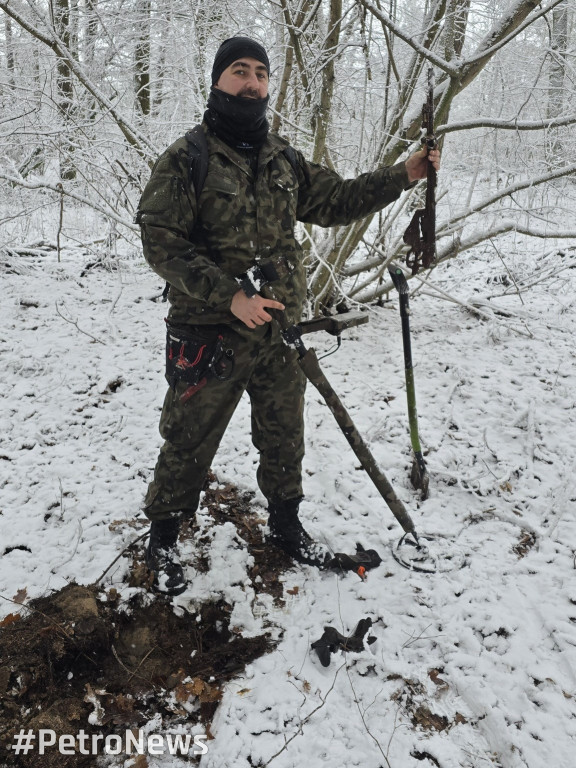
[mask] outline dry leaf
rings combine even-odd
[[[198,678],[194,678],[191,684],[194,695],[199,696],[202,694],[206,687],[208,687],[206,683],[202,679]]]
[[[174,692],[175,692],[176,700],[180,703],[185,703],[192,697],[197,695],[192,691],[192,686],[191,682],[186,684],[181,684],[175,687]]]
[[[252,689],[244,688],[237,692],[237,695],[243,696],[250,692],[251,690]]]
[[[167,679],[166,683],[166,687],[170,690],[174,689],[178,685],[182,684],[187,675],[184,669],[180,667],[177,672],[171,673]]]
[[[293,595],[298,595],[299,593],[299,588],[300,587],[296,586],[294,588],[286,590],[288,594]]]
[[[212,703],[220,700],[222,693],[218,687],[211,686],[200,678],[194,678],[191,682],[179,684],[175,689],[176,698],[178,702],[183,703],[187,701],[192,697],[198,697],[201,703]]]
[[[7,615],[4,619],[0,621],[0,627],[4,627],[16,622],[17,621],[21,618],[20,614],[14,614],[12,613]]]
[[[429,672],[429,676],[433,683],[440,688],[447,688],[448,686],[446,681],[439,677],[441,671],[437,669],[431,669]]]
[[[19,604],[23,604],[27,597],[27,589],[25,586],[25,588],[18,590],[16,594],[12,599],[17,603]]]

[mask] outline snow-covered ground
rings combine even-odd
[[[228,685],[212,726],[214,738],[200,764],[205,768],[361,766],[365,768],[543,768],[574,768],[576,736],[576,491],[575,250],[547,243],[548,252],[528,254],[510,243],[499,246],[507,267],[480,252],[440,268],[411,300],[414,359],[421,434],[430,473],[430,498],[422,503],[409,483],[410,449],[405,402],[402,344],[396,295],[384,307],[370,309],[371,323],[348,332],[341,350],[323,362],[324,370],[411,513],[419,532],[441,534],[437,549],[454,554],[461,567],[428,575],[401,569],[390,553],[401,532],[313,387],[308,390],[304,519],[309,530],[337,551],[353,551],[356,540],[379,550],[385,561],[365,581],[299,566],[285,575],[285,606],[256,596],[246,572],[250,562],[230,523],[211,529],[211,573],[197,573],[189,566],[190,588],[174,602],[188,608],[209,597],[222,597],[235,605],[232,624],[253,635],[272,624],[278,649],[253,663],[243,676]],[[87,258],[65,249],[59,264],[53,255],[2,257],[0,467],[0,595],[11,599],[24,589],[28,600],[73,581],[94,582],[127,544],[146,529],[140,506],[160,445],[157,424],[163,397],[164,304],[149,300],[162,286],[140,259],[121,260],[115,270],[93,269],[80,276]],[[256,454],[249,440],[249,404],[243,400],[212,467],[220,481],[255,491]],[[360,653],[336,654],[325,669],[309,646],[330,624],[347,636],[363,617],[371,617],[376,641]],[[124,594],[128,561],[122,558],[104,579]],[[148,756],[150,768],[185,765],[181,758]],[[331,339],[318,335],[313,342],[320,353],[331,347]],[[16,608],[0,599],[0,619]],[[264,499],[255,495],[254,510],[264,512]],[[208,527],[210,518],[201,511],[199,521]],[[182,554],[192,560],[192,542]],[[437,288],[463,303],[450,302]]]

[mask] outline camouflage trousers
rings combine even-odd
[[[234,364],[231,377],[227,380],[212,378],[186,402],[180,399],[190,384],[178,380],[167,392],[160,421],[160,433],[164,440],[144,503],[144,512],[150,520],[163,519],[178,514],[184,517],[192,516],[196,510],[205,478],[229,422],[244,392],[248,394],[251,404],[252,442],[260,454],[256,480],[266,499],[278,501],[302,496],[301,467],[304,451],[303,409],[306,380],[297,362],[297,354],[268,326],[263,333],[241,334],[228,327],[223,333],[224,346],[234,351]]]

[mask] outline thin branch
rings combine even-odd
[[[446,134],[458,131],[484,127],[508,130],[528,131],[539,130],[546,130],[555,127],[570,125],[576,123],[576,113],[562,117],[556,117],[548,120],[534,121],[520,121],[516,118],[504,119],[500,119],[482,118],[444,125],[439,126],[436,130],[437,134]]]
[[[465,252],[491,238],[513,231],[529,236],[547,239],[551,238],[568,239],[576,239],[576,231],[552,231],[544,232],[527,227],[511,219],[500,223],[489,230],[479,229],[468,238],[457,242],[457,248],[455,243],[446,244],[443,248],[438,250],[437,264],[453,259],[457,254]],[[362,292],[356,291],[351,292],[354,301],[359,304],[364,304],[375,300],[393,290],[395,285],[389,280],[368,290],[368,284],[373,284],[383,270],[381,268],[371,281],[367,281]],[[373,250],[382,255],[385,264],[393,260],[376,246],[372,245]],[[397,253],[393,258],[399,257]]]
[[[345,661],[336,671],[332,684],[322,699],[320,704],[316,707],[302,720],[298,729],[290,738],[286,740],[284,745],[280,750],[270,757],[266,763],[261,768],[267,768],[280,754],[286,750],[288,746],[301,732],[303,727],[312,717],[317,711],[323,708],[329,695],[334,688],[338,675],[342,669],[347,665]]]
[[[130,547],[142,540],[150,534],[148,530],[129,543],[117,556],[94,583],[96,585],[102,581],[104,577],[111,569],[122,556],[128,551]]]
[[[518,191],[536,186],[552,180],[558,178],[571,175],[576,173],[576,164],[564,166],[553,171],[537,177],[524,180],[511,185],[496,194],[486,198],[453,219],[450,223],[452,225],[464,218],[468,218],[471,214],[479,212],[495,202],[503,198],[511,195]]]
[[[356,705],[365,730],[368,735],[375,743],[382,756],[385,761],[388,768],[392,768],[391,764],[379,741],[369,728],[361,708],[355,688],[353,684],[349,669],[350,668],[346,667],[347,674],[350,686],[354,697],[354,701]]]
[[[126,227],[131,230],[136,231],[137,226],[122,218],[112,210],[104,208],[98,204],[81,195],[66,189],[60,183],[56,184],[52,184],[45,182],[30,182],[20,178],[11,176],[5,173],[0,171],[0,178],[11,183],[29,190],[42,189],[52,191],[60,197],[64,195],[94,209],[109,218]]]
[[[433,63],[443,71],[454,77],[458,77],[460,70],[459,68],[446,61],[432,51],[418,43],[413,36],[405,32],[386,15],[383,12],[366,0],[356,0],[374,15],[384,25],[396,36],[401,39],[423,57]]]
[[[57,313],[61,318],[75,327],[80,332],[85,335],[86,335],[94,341],[98,343],[105,344],[105,342],[80,328],[77,321],[72,320],[64,316],[59,309],[58,302],[55,302],[55,305]]]
[[[24,603],[20,603],[3,595],[0,594],[1,599],[19,606],[33,613],[39,614],[49,622],[51,626],[62,632],[65,636],[73,642],[77,642],[73,635],[69,633],[64,625],[57,622],[52,618],[43,612]]]
[[[486,57],[490,57],[517,36],[522,31],[533,23],[539,18],[545,15],[555,7],[565,0],[553,0],[550,4],[525,20],[511,32],[496,43],[490,47],[480,51],[473,57],[463,61],[464,68],[480,62]],[[521,0],[519,5],[524,6],[528,3],[536,7],[540,4],[539,0]],[[492,32],[483,42],[494,36]],[[508,15],[512,16],[516,13],[517,9]]]

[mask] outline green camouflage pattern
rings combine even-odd
[[[179,382],[167,392],[160,421],[160,432],[165,441],[159,455],[154,475],[144,503],[144,510],[149,519],[163,519],[177,514],[183,517],[191,516],[196,510],[204,480],[223,435],[243,393],[247,391],[251,401],[252,419],[252,440],[260,455],[257,479],[265,498],[278,501],[302,497],[301,466],[304,453],[304,432],[303,413],[306,379],[297,362],[297,353],[273,336],[271,324],[266,324],[264,338],[250,337],[236,333],[231,327],[223,329],[223,348],[234,350],[234,367],[231,378],[225,382],[211,377],[206,385],[185,402],[180,399],[189,385],[185,382]]]
[[[235,278],[249,270],[257,261],[282,256],[293,269],[273,286],[275,294],[285,305],[288,318],[295,323],[300,320],[306,293],[306,276],[302,261],[302,249],[295,236],[296,221],[324,226],[345,225],[379,210],[395,200],[409,184],[404,163],[346,180],[326,168],[309,162],[297,151],[299,170],[297,175],[283,151],[289,144],[276,134],[270,134],[259,154],[257,178],[253,174],[248,159],[208,132],[209,162],[208,173],[198,201],[190,180],[190,166],[187,141],[183,136],[167,149],[158,160],[141,198],[137,220],[141,226],[144,255],[151,267],[170,284],[170,320],[181,323],[240,323],[230,312],[231,299],[239,288]]]
[[[185,403],[180,399],[189,384],[179,381],[166,395],[159,428],[164,441],[145,501],[145,512],[150,519],[192,515],[197,507],[204,479],[226,428],[244,391],[248,392],[252,408],[252,440],[260,455],[257,481],[266,499],[280,501],[302,497],[301,464],[304,453],[303,417],[305,377],[297,362],[296,352],[284,344],[276,323],[268,323],[251,330],[230,313],[230,304],[239,287],[236,278],[260,262],[281,261],[280,278],[272,284],[275,297],[285,305],[288,323],[299,322],[306,294],[306,277],[295,229],[297,221],[325,226],[344,225],[373,213],[398,198],[409,183],[403,163],[346,181],[328,169],[307,162],[299,152],[297,172],[284,152],[288,142],[271,133],[260,151],[256,178],[247,158],[208,133],[209,170],[198,201],[191,180],[187,140],[183,136],[159,157],[141,199],[137,219],[141,225],[144,256],[152,268],[169,283],[170,323],[189,327],[218,326],[235,358],[235,367],[230,381],[211,379]]]

